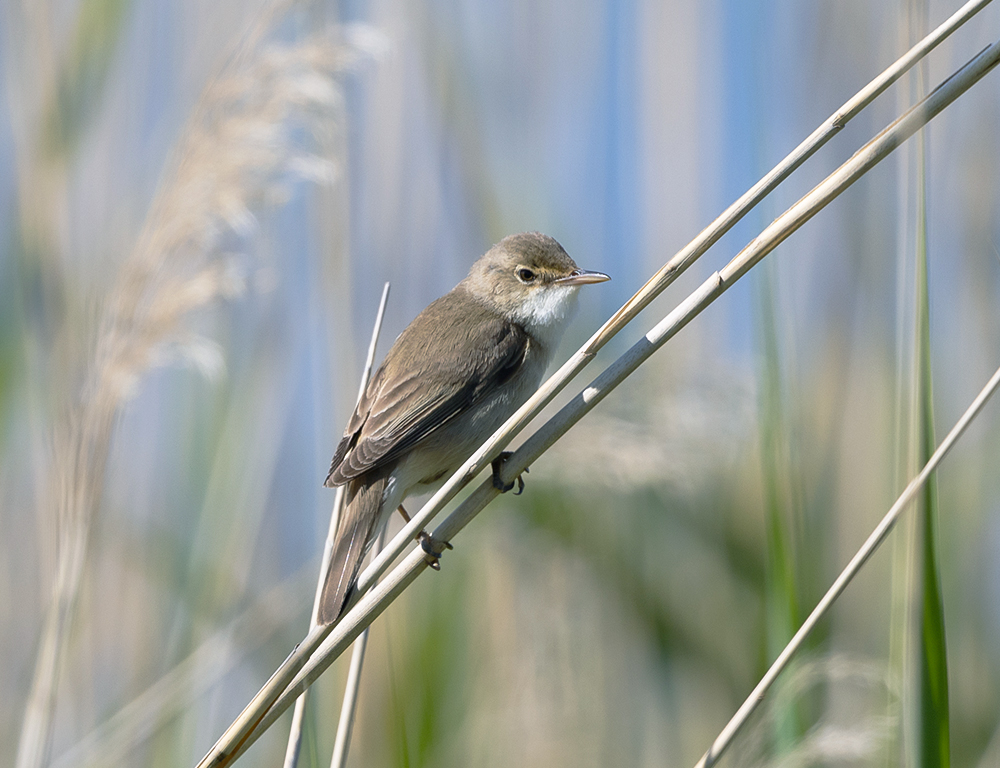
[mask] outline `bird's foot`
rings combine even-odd
[[[445,549],[453,549],[453,547],[449,542],[436,539],[425,530],[421,530],[415,537],[415,540],[419,542],[425,553],[425,560],[430,567],[435,570],[440,570],[440,557],[443,553]],[[397,509],[407,524],[411,519],[403,505],[399,505]]]
[[[513,489],[516,483],[518,488],[514,495],[521,495],[524,489],[525,484],[521,474],[518,474],[515,480],[507,484],[503,483],[500,473],[505,462],[512,455],[512,451],[503,451],[491,464],[493,473],[492,480],[494,487],[502,493],[505,493]],[[525,473],[529,472],[529,468],[525,467],[523,471]]]
[[[425,553],[425,560],[432,569],[440,571],[440,558],[446,549],[451,551],[453,547],[449,542],[437,539],[425,531],[421,531],[417,538],[421,547]]]

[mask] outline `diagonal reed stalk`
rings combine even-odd
[[[312,630],[273,675],[198,765],[200,768],[228,765],[239,756],[346,647],[427,567],[422,552],[414,549],[379,584],[372,586],[376,579],[459,488],[471,480],[594,355],[604,344],[771,189],[830,137],[820,128],[813,135],[819,144],[804,143],[649,280],[516,414],[481,447],[431,499],[359,578],[359,593],[371,588],[336,625]],[[713,274],[708,280],[535,433],[509,458],[504,467],[505,479],[514,478],[670,338],[771,251],[1000,62],[1000,41],[984,50],[923,100],[900,117],[763,231],[720,272]],[[472,492],[434,532],[433,537],[449,541],[498,493],[489,479]],[[832,133],[904,71],[894,65],[873,83],[826,123]],[[910,51],[904,58],[910,66],[920,58]],[[940,28],[929,36],[941,39]],[[926,40],[916,47],[926,51]]]
[[[711,768],[718,760],[750,716],[755,711],[774,682],[791,660],[820,620],[824,617],[845,588],[886,538],[900,516],[922,491],[938,465],[1000,386],[1000,367],[994,374],[917,475],[911,481],[826,593],[712,745],[694,768]]]
[[[344,695],[337,735],[333,764],[334,768],[343,765],[346,758],[356,705],[360,675],[368,634],[367,628],[355,642],[350,669]],[[344,502],[344,486],[338,486],[329,525],[310,620],[310,631],[319,625],[317,618],[322,591],[326,578],[337,529]],[[284,768],[296,768],[301,747],[307,692],[303,692],[296,702],[283,764]],[[385,282],[372,333],[356,402],[361,402],[373,368],[377,345],[389,295],[390,283]],[[378,553],[382,547],[384,536],[383,530],[373,546],[373,552]]]

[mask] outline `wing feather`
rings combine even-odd
[[[326,484],[330,486],[338,485],[394,460],[513,377],[524,362],[530,338],[522,327],[494,313],[469,323],[469,297],[455,296],[457,289],[424,310],[398,338],[368,386],[351,419],[333,460]],[[388,370],[396,374],[390,382]]]

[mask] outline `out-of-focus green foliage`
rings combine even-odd
[[[773,280],[773,264],[759,281],[762,285],[759,315],[761,400],[759,416],[767,550],[765,558],[765,622],[767,637],[765,666],[773,662],[801,624],[802,611],[800,604],[806,582],[796,565],[796,546],[803,539],[795,533],[801,529],[801,512],[797,507],[793,489],[797,481],[797,466],[788,447],[790,442],[790,420],[785,411],[787,386],[783,386],[781,357],[778,344],[774,298],[769,279]],[[805,729],[800,710],[803,702],[788,700],[784,711],[777,720],[778,728],[775,734],[775,753],[779,756],[787,753],[800,741]],[[812,647],[819,645],[814,638]]]
[[[43,129],[47,154],[55,160],[66,161],[75,150],[82,134],[100,109],[104,87],[131,4],[131,0],[82,0],[78,9],[78,17],[67,52],[60,66],[55,86],[55,97],[50,103],[43,119]]]

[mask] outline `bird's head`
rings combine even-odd
[[[500,241],[474,264],[463,284],[472,295],[526,330],[541,341],[552,343],[557,342],[573,312],[578,288],[582,285],[607,281],[611,277],[602,273],[580,269],[556,240],[544,234],[533,232],[511,235]]]

